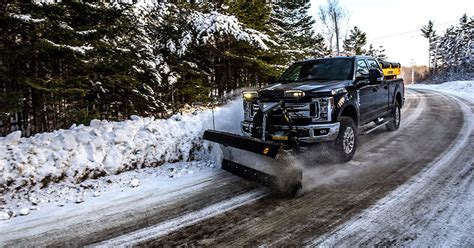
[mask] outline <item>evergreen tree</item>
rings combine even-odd
[[[223,1],[219,3],[197,3],[192,1],[183,3],[129,4],[105,3],[101,1],[67,1],[51,4],[16,3],[5,5],[0,20],[2,35],[0,42],[0,116],[4,124],[3,135],[10,131],[8,122],[12,116],[18,117],[22,130],[29,130],[33,133],[68,127],[73,123],[87,123],[94,118],[120,120],[134,114],[164,117],[186,104],[196,102],[206,103],[210,101],[210,91],[223,96],[235,89],[247,86],[261,87],[266,84],[269,76],[276,76],[291,62],[306,58],[323,56],[327,53],[322,37],[313,31],[313,21],[308,13],[309,1],[269,3],[258,1]]]
[[[436,51],[437,44],[437,40],[438,38],[434,29],[434,22],[430,20],[427,25],[423,26],[422,25],[421,31],[423,35],[423,37],[427,38],[429,43],[429,66],[433,71],[433,73],[436,69],[436,61],[437,53],[436,55],[437,49]]]
[[[350,29],[350,34],[348,38],[344,40],[343,47],[346,54],[351,55],[361,55],[365,53],[365,51],[362,47],[366,45],[367,41],[366,33],[362,31],[357,27],[355,26],[351,31]]]
[[[427,26],[423,26],[421,30],[424,37],[429,39],[430,45],[429,49],[430,51],[430,65],[432,69],[432,73],[453,75],[458,74],[471,73],[473,72],[472,59],[472,51],[473,45],[472,41],[474,37],[474,19],[469,17],[465,14],[460,18],[458,26],[452,26],[446,29],[445,33],[439,36],[435,33],[433,22],[430,21]]]
[[[386,59],[385,50],[382,45],[377,48],[374,48],[372,44],[371,45],[370,43],[369,48],[365,53],[365,55],[374,57],[380,60],[384,60]]]
[[[289,62],[310,58],[325,56],[328,52],[324,44],[324,39],[320,34],[316,34],[313,26],[315,21],[309,13],[310,5],[310,1],[304,0],[306,1],[282,1],[272,5],[272,14],[271,18],[272,28],[276,41],[280,44],[281,48],[282,57],[287,57]]]
[[[103,7],[76,2],[63,2],[65,3],[43,5],[31,4],[12,4],[7,6],[6,14],[1,17],[2,26],[5,35],[0,47],[2,78],[4,85],[3,92],[11,92],[20,97],[20,102],[3,98],[1,100],[11,102],[8,112],[18,114],[11,111],[18,111],[18,106],[22,106],[21,117],[24,122],[19,124],[23,129],[35,132],[49,131],[53,129],[67,127],[74,123],[86,123],[93,118],[107,118],[120,119],[133,114],[145,114],[153,109],[156,103],[144,100],[146,88],[142,87],[142,81],[152,81],[152,76],[148,67],[142,62],[146,55],[141,51],[143,47],[139,44],[135,43],[140,34],[136,32],[136,27],[131,16],[125,14],[131,6],[111,7]]]

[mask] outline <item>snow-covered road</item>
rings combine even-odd
[[[70,204],[60,208],[55,205],[47,205],[27,216],[22,216],[0,223],[0,244],[7,246],[44,245],[88,245],[92,244],[113,245],[177,245],[186,244],[210,246],[271,245],[365,245],[398,245],[439,244],[447,236],[453,238],[443,244],[473,245],[473,241],[468,236],[472,231],[472,171],[473,164],[472,103],[465,99],[419,89],[407,91],[406,104],[403,109],[403,121],[399,131],[391,133],[379,130],[361,138],[361,145],[353,161],[345,164],[333,164],[309,159],[304,172],[304,194],[297,199],[282,199],[271,194],[267,189],[245,181],[202,162],[171,164],[164,171],[168,173],[170,167],[185,168],[194,172],[182,176],[178,181],[159,176],[150,169],[149,173],[141,173],[140,187],[120,187],[104,190],[101,196],[78,204]],[[136,176],[132,170],[129,176],[118,175],[119,180],[125,178],[127,185]],[[443,223],[450,227],[443,229]]]
[[[474,101],[455,95],[464,114],[464,125],[455,143],[434,161],[406,183],[380,200],[373,206],[339,227],[337,230],[322,236],[310,243],[315,246],[327,247],[370,246],[408,246],[419,247],[431,244],[442,247],[471,247],[474,243],[474,192],[473,176],[474,162],[474,115]]]

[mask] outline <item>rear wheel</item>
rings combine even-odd
[[[339,162],[346,162],[351,160],[355,153],[357,145],[357,129],[355,123],[353,119],[348,117],[341,117],[340,124],[340,128],[338,136],[334,142],[335,160]]]
[[[401,119],[401,112],[399,104],[397,100],[394,105],[394,107],[392,111],[392,116],[393,120],[386,124],[386,127],[388,131],[394,131],[398,129],[400,125]]]

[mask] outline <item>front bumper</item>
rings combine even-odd
[[[335,140],[339,132],[340,127],[340,123],[338,121],[337,123],[319,124],[314,124],[302,126],[292,126],[293,129],[307,131],[299,133],[305,133],[306,135],[298,137],[297,140],[302,142],[309,143],[315,143],[324,141],[328,141]],[[251,136],[252,131],[253,127],[253,122],[241,121],[241,129],[242,133],[246,136]],[[288,126],[282,126],[276,125],[275,128],[276,129],[284,131],[290,130]]]

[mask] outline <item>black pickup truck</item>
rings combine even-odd
[[[400,110],[404,103],[404,87],[403,80],[395,77],[384,76],[382,66],[386,62],[380,62],[375,58],[364,56],[353,56],[351,57],[336,57],[308,60],[295,63],[286,70],[280,78],[267,87],[260,90],[248,90],[243,92],[244,100],[244,119],[241,124],[242,134],[263,140],[290,143],[300,146],[320,142],[330,142],[338,161],[349,161],[353,156],[357,147],[357,135],[368,133],[384,125],[390,132],[398,129],[401,119],[401,114]]]

